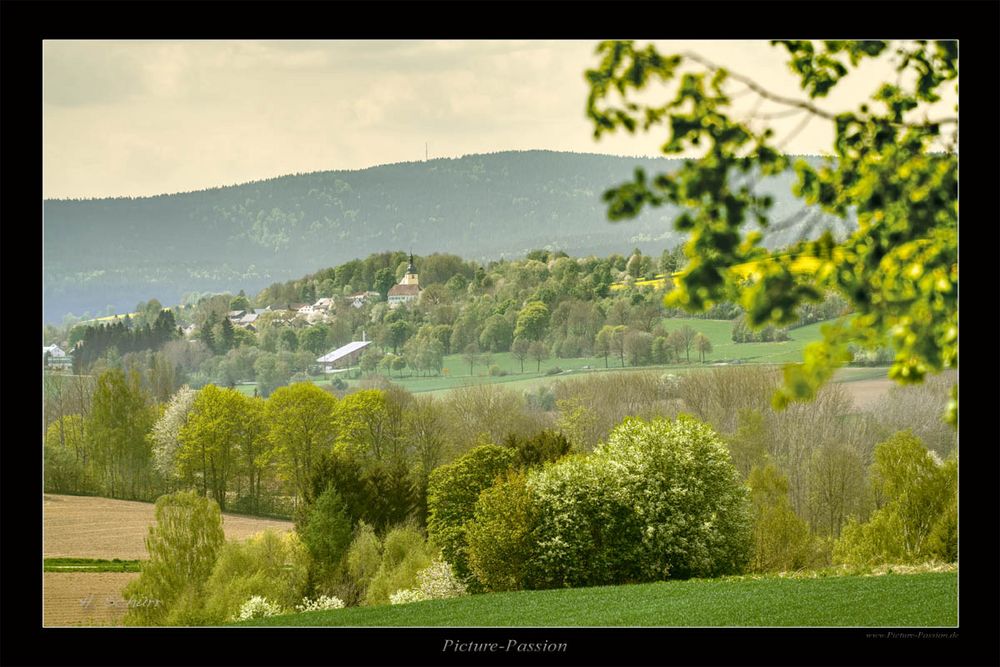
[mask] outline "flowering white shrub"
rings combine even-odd
[[[648,421],[630,418],[614,429],[606,441],[594,450],[594,461],[611,470],[620,494],[634,510],[642,525],[639,559],[640,580],[657,580],[665,577],[712,577],[741,572],[752,550],[751,520],[748,490],[740,481],[726,445],[712,427],[693,418],[681,414],[676,420],[655,419]]]
[[[671,373],[667,373],[660,376],[659,381],[659,389],[662,393],[662,398],[677,398],[679,395],[679,391],[681,383],[679,376]]]
[[[322,595],[314,600],[307,598],[303,598],[302,604],[296,605],[295,609],[299,612],[323,611],[344,608],[344,603],[339,597]]]
[[[549,588],[605,585],[638,580],[641,556],[643,520],[637,513],[635,499],[626,494],[621,483],[619,466],[591,455],[570,457],[542,470],[529,471],[528,488],[537,511],[535,524],[522,529],[538,536],[529,558],[524,560],[526,568],[521,577],[528,588]]]
[[[405,589],[397,591],[390,596],[390,603],[394,605],[433,599],[442,599],[456,597],[466,594],[466,586],[457,578],[451,565],[440,558],[434,560],[431,565],[417,573],[418,587],[414,589]]]
[[[426,599],[423,595],[420,590],[414,589],[402,589],[390,595],[390,604],[394,605],[401,604],[405,604],[413,602],[418,602]]]
[[[611,585],[626,582],[658,581],[667,578],[712,577],[741,572],[752,549],[751,519],[747,489],[742,485],[724,442],[711,427],[681,414],[676,420],[627,418],[591,454],[581,457],[568,457],[548,467],[529,471],[527,483],[533,515],[532,523],[519,530],[539,536],[533,545],[529,568],[513,574],[528,588]],[[487,515],[476,520],[491,519],[503,529],[504,524]],[[483,516],[487,505],[476,507]],[[493,574],[507,574],[499,566]],[[476,536],[475,527],[466,532]]]
[[[435,559],[430,566],[417,573],[419,591],[428,599],[441,599],[461,596],[466,594],[466,585],[457,578],[451,565],[442,559]]]
[[[242,621],[260,618],[264,618],[281,614],[281,608],[276,604],[261,596],[254,596],[250,597],[242,606],[235,620]]]

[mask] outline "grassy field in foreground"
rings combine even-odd
[[[491,594],[390,606],[355,608],[281,616],[249,622],[242,625],[295,626],[489,626],[516,627],[551,626],[853,626],[923,627],[957,625],[957,572],[932,572],[920,574],[802,578],[768,577],[678,581],[638,585]]]

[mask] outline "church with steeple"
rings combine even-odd
[[[405,303],[414,302],[419,302],[420,293],[420,289],[417,271],[415,267],[412,253],[411,252],[408,266],[405,274],[398,284],[392,287],[388,292],[388,304],[390,308],[395,308]]]

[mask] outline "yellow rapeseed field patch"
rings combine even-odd
[[[791,272],[802,275],[807,275],[815,273],[821,265],[821,261],[814,257],[802,255],[794,259],[791,265]],[[765,262],[775,261],[776,257],[758,261],[746,262],[729,268],[744,279],[760,277],[760,267]],[[665,286],[667,281],[665,274],[661,274],[652,279],[635,280],[633,284],[636,287],[651,287],[659,289]],[[613,291],[619,291],[626,288],[626,284],[622,282],[616,282],[609,287]],[[671,278],[683,277],[684,271],[672,273]]]

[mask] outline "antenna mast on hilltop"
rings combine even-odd
[[[425,143],[425,161],[429,160],[428,159],[428,145],[426,141]]]

